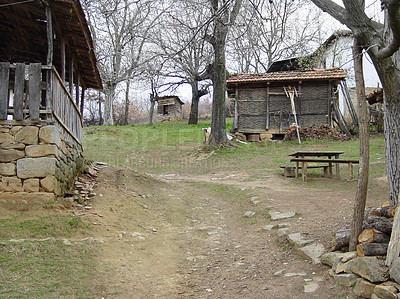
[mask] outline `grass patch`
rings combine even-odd
[[[51,240],[43,242],[37,242],[27,241],[19,243],[6,242],[0,249],[0,297],[3,298],[58,298],[62,297],[77,298],[95,298],[96,290],[96,275],[93,269],[97,266],[92,256],[96,250],[95,246],[89,243],[83,242],[76,243],[72,246],[65,246],[62,241]],[[86,287],[90,285],[90,290]]]
[[[0,239],[13,239],[36,238],[59,237],[68,237],[75,233],[89,228],[79,217],[66,215],[49,215],[32,219],[21,221],[16,216],[5,219],[0,219]]]
[[[73,238],[87,234],[89,227],[78,217],[66,215],[49,215],[21,221],[15,216],[0,220],[0,298],[59,298],[63,297],[74,298],[94,298],[99,296],[101,287],[98,282],[99,277],[98,272],[99,267],[96,261],[96,256],[99,248],[99,244],[88,240],[86,241],[72,242],[72,246],[63,243],[63,238]]]
[[[210,126],[210,122],[200,122],[198,126],[188,125],[186,121],[174,121],[158,123],[151,127],[144,125],[140,125],[121,127],[95,127],[85,128],[83,141],[86,155],[89,159],[106,162],[115,165],[124,165],[132,168],[140,172],[159,173],[173,173],[197,175],[211,175],[217,172],[226,175],[234,175],[238,172],[245,175],[247,180],[261,180],[271,175],[279,175],[282,171],[279,166],[292,165],[288,155],[296,151],[313,150],[345,151],[341,158],[348,159],[359,159],[359,139],[354,139],[347,141],[335,141],[304,139],[300,145],[295,141],[256,143],[240,144],[235,148],[218,148],[203,145],[203,132],[201,128]],[[384,135],[371,135],[370,142],[370,177],[377,177],[385,175],[385,162]],[[311,187],[322,188],[330,187],[337,188],[351,188],[357,182],[345,182],[346,169],[341,166],[343,179],[339,181],[325,179],[307,183]],[[310,176],[321,177],[321,170],[310,170]],[[232,125],[232,119],[227,119],[227,131]],[[354,174],[357,174],[358,165],[354,165]]]

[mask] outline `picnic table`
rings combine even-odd
[[[336,171],[336,175],[340,180],[340,174],[339,163],[347,163],[349,167],[349,179],[352,179],[353,173],[353,169],[352,167],[353,163],[358,163],[358,160],[350,160],[348,159],[344,160],[339,158],[343,151],[299,151],[288,155],[295,158],[290,159],[291,162],[296,162],[295,177],[298,178],[298,173],[300,166],[300,161],[302,164],[301,168],[302,172],[303,181],[307,181],[307,164],[312,162],[317,163],[323,164],[324,165],[310,166],[308,168],[324,168],[324,175],[332,177],[332,164],[335,164]]]

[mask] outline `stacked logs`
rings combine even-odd
[[[367,212],[364,218],[363,230],[358,237],[358,244],[356,248],[358,256],[362,257],[365,256],[384,256],[386,255],[393,224],[393,219],[396,209],[390,206],[388,202],[378,208]],[[336,232],[333,242],[333,250],[339,250],[348,246],[350,241],[351,231],[350,227],[344,227]]]
[[[333,129],[326,125],[322,125],[318,127],[317,126],[313,126],[306,128],[299,128],[300,138],[315,139],[341,140],[345,141],[350,139],[346,134],[344,134],[335,129]],[[291,127],[285,136],[284,140],[297,140],[297,136],[296,127]]]

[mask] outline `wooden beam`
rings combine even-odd
[[[41,71],[42,67],[41,63],[31,63],[29,67],[29,109],[30,119],[33,120],[39,120],[39,112],[41,97],[41,91],[40,87],[41,77]]]
[[[14,101],[13,105],[14,111],[14,119],[20,121],[18,120],[23,120],[23,106],[24,98],[25,76],[25,64],[23,63],[17,63],[16,65],[15,72],[14,93]]]
[[[74,70],[74,57],[71,52],[69,63],[69,91],[72,97],[73,97],[73,92],[74,78],[73,74]]]
[[[52,21],[52,16],[51,9],[47,4],[46,7],[46,19],[47,39],[48,43],[47,60],[47,65],[52,65],[53,61],[53,31],[52,26],[53,28]]]
[[[7,110],[9,102],[9,95],[8,91],[9,83],[10,63],[8,62],[0,62],[0,120],[6,120],[7,118]]]
[[[65,83],[66,65],[66,47],[64,38],[62,38],[61,41],[61,78],[63,82],[64,83]]]
[[[79,107],[79,89],[81,78],[80,72],[78,72],[76,81],[75,90],[75,101],[77,106]]]
[[[85,89],[82,87],[81,99],[80,104],[80,108],[81,118],[83,118],[84,103]]]

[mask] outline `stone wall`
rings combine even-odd
[[[45,123],[21,125],[0,124],[0,201],[12,201],[15,197],[24,198],[26,202],[32,201],[39,202],[49,202],[54,201],[55,196],[61,196],[68,190],[72,188],[75,178],[83,169],[84,160],[82,154],[82,146],[66,132],[64,132],[58,126]]]

